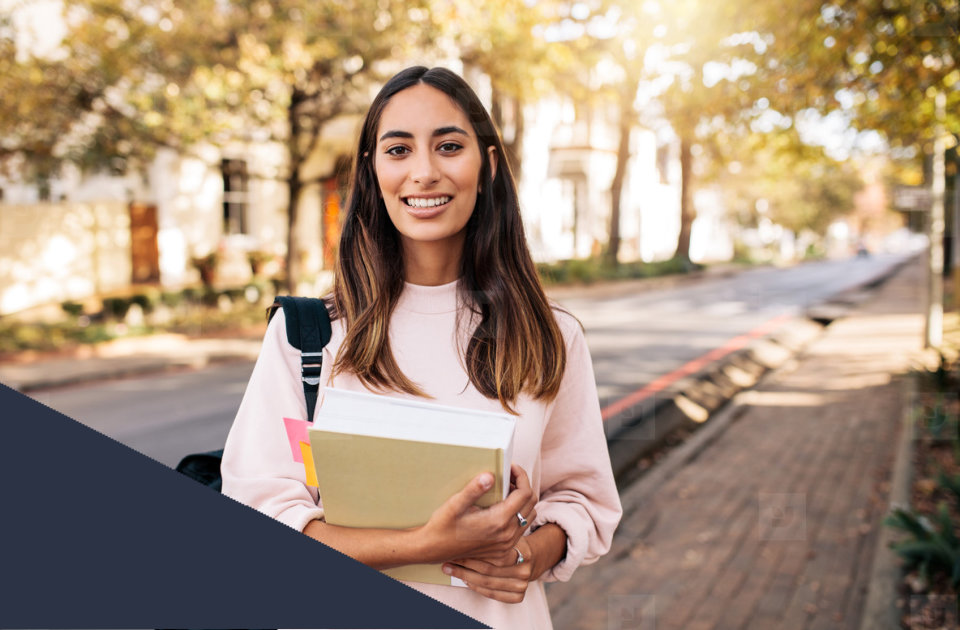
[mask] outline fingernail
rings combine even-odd
[[[444,564],[446,565],[443,565],[442,570],[446,575],[452,575],[452,568],[448,565]]]
[[[494,482],[493,476],[490,474],[486,474],[481,477],[481,485],[484,489],[488,489],[492,487]]]

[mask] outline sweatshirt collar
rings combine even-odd
[[[418,285],[405,282],[403,291],[395,308],[423,314],[434,314],[455,312],[457,307],[457,288],[459,279],[448,283],[434,286]]]

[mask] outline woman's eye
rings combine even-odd
[[[389,148],[385,151],[388,155],[399,156],[409,151],[406,146],[399,145],[395,146]]]
[[[451,153],[457,151],[463,147],[457,143],[453,142],[446,142],[441,144],[439,148],[440,152]]]

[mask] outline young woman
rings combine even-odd
[[[281,418],[306,415],[299,377],[299,353],[286,342],[283,316],[274,318],[228,441],[222,467],[224,492],[374,568],[386,568],[413,563],[442,563],[446,572],[465,581],[469,588],[416,583],[409,585],[498,629],[551,628],[542,582],[569,579],[576,566],[594,561],[608,549],[621,512],[605,442],[591,361],[580,325],[571,315],[549,306],[526,246],[515,188],[495,126],[474,92],[459,76],[443,68],[412,67],[389,79],[370,107],[359,138],[350,201],[342,233],[333,296],[327,302],[334,317],[332,338],[324,351],[322,384],[401,397],[425,397],[446,405],[505,411],[518,415],[514,449],[513,486],[506,500],[483,510],[471,507],[492,483],[492,474],[481,474],[437,510],[424,526],[403,531],[347,528],[325,524],[317,490],[305,485],[303,466],[292,461]]]

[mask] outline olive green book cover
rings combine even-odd
[[[327,388],[314,425],[308,432],[326,523],[351,527],[402,529],[424,524],[436,508],[483,471],[495,474],[495,485],[477,503],[481,506],[490,505],[504,498],[509,490],[509,475],[515,419],[505,414],[483,412],[383,396]],[[451,585],[463,583],[443,574],[439,565],[411,565],[383,571],[396,579]]]

